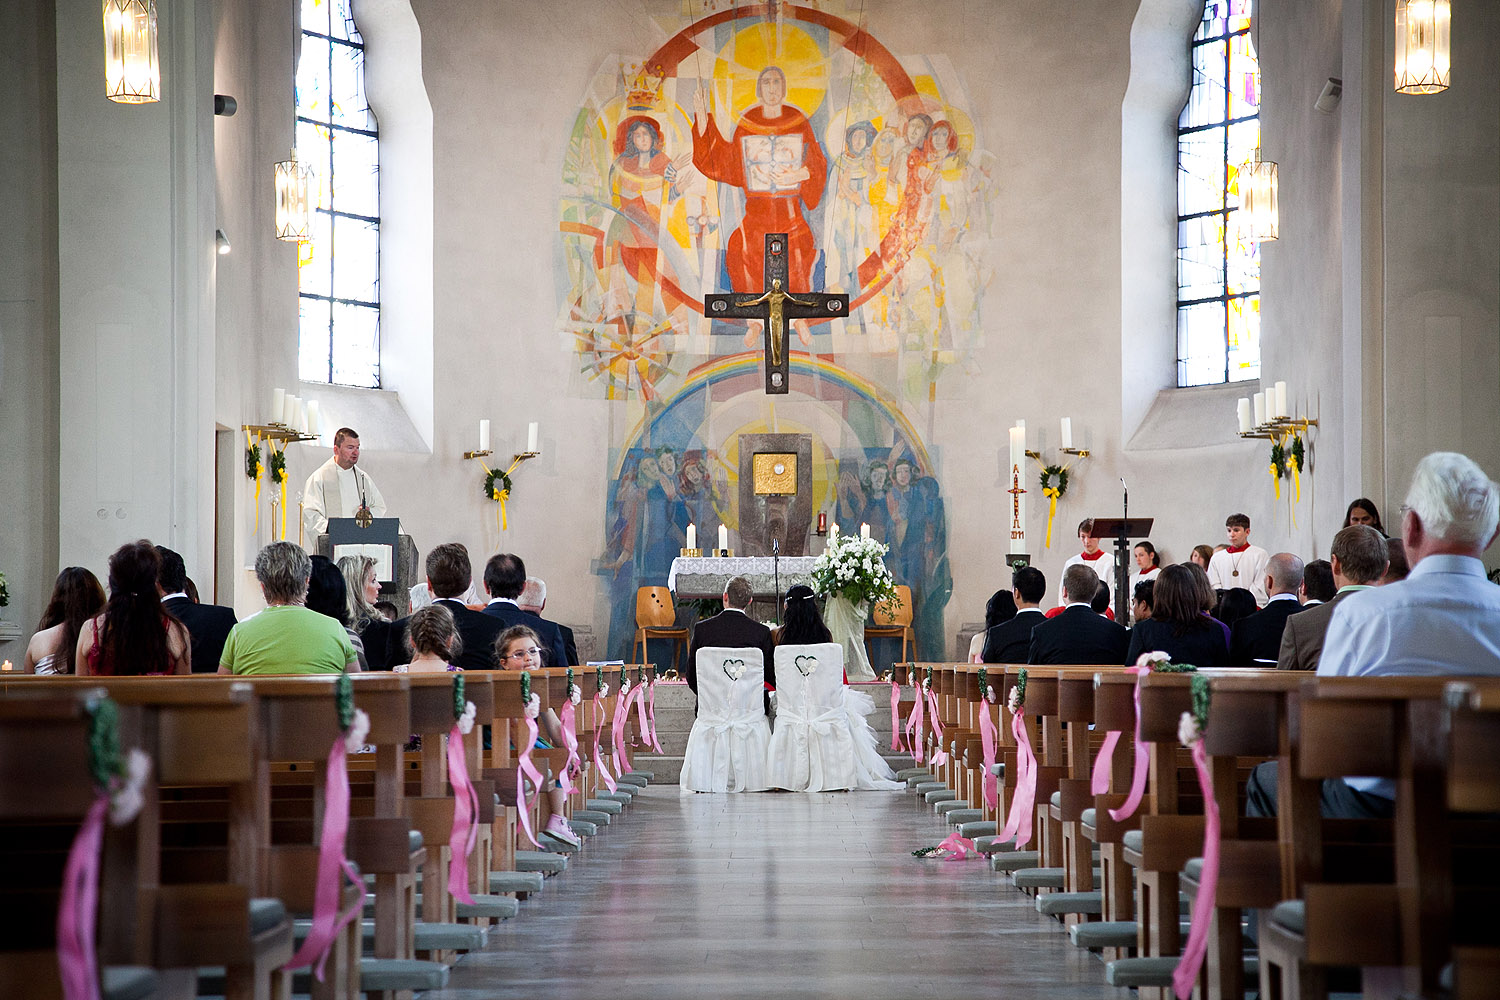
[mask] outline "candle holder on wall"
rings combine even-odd
[[[491,449],[484,449],[482,450],[473,450],[464,452],[462,457],[466,460],[471,460],[486,457],[494,453]]]
[[[318,441],[320,436],[297,430],[281,423],[272,423],[268,424],[242,424],[242,429],[263,438],[278,441],[286,444],[299,442]]]
[[[1239,431],[1238,436],[1242,439],[1256,439],[1275,440],[1289,433],[1300,433],[1318,425],[1318,420],[1309,418],[1289,417],[1283,417],[1270,420],[1256,426],[1250,431]]]

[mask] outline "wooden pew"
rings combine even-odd
[[[1488,1000],[1500,994],[1500,928],[1493,916],[1493,902],[1500,887],[1500,870],[1491,851],[1481,853],[1466,843],[1454,843],[1445,879],[1439,884],[1440,902],[1450,913],[1454,1000]],[[1445,728],[1447,735],[1447,805],[1457,822],[1493,822],[1500,813],[1500,681],[1450,683],[1445,694]],[[1497,839],[1491,830],[1486,842],[1492,846]]]

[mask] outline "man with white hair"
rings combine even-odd
[[[563,642],[567,664],[579,664],[575,638],[572,629],[558,622],[552,622],[542,617],[542,612],[545,608],[547,597],[547,588],[544,580],[534,576],[527,576],[521,593],[516,602],[521,611],[544,623],[555,627],[561,635]]]

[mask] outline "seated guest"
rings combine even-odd
[[[526,613],[519,605],[527,577],[524,563],[518,555],[499,553],[488,559],[484,572],[484,586],[490,598],[482,613],[501,623],[502,628],[524,625],[537,634],[543,651],[543,666],[569,666],[573,661],[568,658],[561,631],[555,624],[541,619],[539,615]]]
[[[1160,571],[1160,557],[1153,544],[1148,540],[1144,540],[1134,545],[1133,552],[1135,567],[1131,574],[1130,585],[1133,593],[1134,586],[1140,582],[1154,580]]]
[[[562,639],[564,659],[560,665],[577,665],[581,662],[578,657],[575,638],[572,629],[564,624],[543,619],[542,613],[545,608],[547,599],[547,589],[545,581],[533,576],[527,576],[521,594],[517,599],[517,607],[537,621],[556,628]],[[535,621],[530,625],[535,628]]]
[[[1318,676],[1459,675],[1500,676],[1500,588],[1488,582],[1481,556],[1495,539],[1500,521],[1500,489],[1472,459],[1455,452],[1434,452],[1418,462],[1403,510],[1402,534],[1412,569],[1406,580],[1353,595],[1342,603],[1330,622],[1316,672]],[[1349,777],[1323,781],[1320,810],[1325,817],[1380,818],[1394,815],[1395,783],[1383,778]],[[1277,767],[1273,762],[1256,767],[1247,785],[1247,811],[1252,815],[1276,814]]]
[[[305,603],[309,609],[333,619],[343,626],[355,651],[361,670],[369,670],[361,638],[350,626],[346,588],[343,574],[329,558],[321,555],[312,555],[308,592]]]
[[[1269,559],[1263,585],[1269,596],[1264,608],[1237,621],[1231,630],[1230,664],[1237,667],[1267,666],[1276,663],[1287,618],[1303,609],[1298,597],[1303,579],[1303,561],[1294,554],[1282,552],[1274,555]]]
[[[28,644],[23,662],[23,673],[43,675],[69,674],[73,672],[74,656],[80,630],[85,622],[99,613],[106,603],[104,590],[94,574],[86,568],[74,566],[65,568],[58,576],[53,591],[35,632]]]
[[[986,630],[981,660],[986,663],[1025,663],[1029,655],[1033,629],[1046,619],[1039,607],[1045,595],[1046,583],[1044,574],[1035,567],[1026,566],[1014,571],[1012,594],[1017,609],[1015,616],[1008,621]]]
[[[191,636],[191,668],[193,673],[215,673],[220,661],[224,642],[237,620],[232,608],[199,603],[192,583],[187,576],[184,561],[177,552],[159,545],[155,547],[161,560],[159,587],[162,593],[161,603],[168,612],[184,624]]]
[[[542,651],[538,634],[526,625],[508,627],[497,638],[494,645],[494,656],[502,669],[533,670],[542,668]],[[576,847],[581,844],[581,840],[568,824],[564,814],[566,799],[559,783],[554,783],[548,791],[551,816],[542,832]],[[537,740],[536,749],[549,749],[565,745],[563,726],[555,711],[549,707],[544,715],[538,719],[539,726],[546,736]]]
[[[688,686],[696,694],[696,654],[699,649],[707,647],[756,648],[762,651],[765,681],[768,691],[775,688],[773,645],[770,629],[749,616],[747,612],[754,599],[753,587],[745,577],[737,576],[727,582],[723,596],[724,610],[717,615],[700,621],[694,626],[685,677]]]
[[[268,607],[231,628],[218,670],[219,674],[301,674],[359,672],[359,662],[346,630],[338,621],[305,607],[312,567],[311,559],[301,547],[289,542],[276,542],[264,547],[256,557],[255,573]]]
[[[1064,574],[1073,565],[1082,565],[1092,569],[1101,580],[1114,578],[1115,564],[1109,553],[1101,549],[1098,538],[1093,537],[1093,518],[1083,519],[1078,526],[1077,532],[1082,551],[1066,560],[1063,567]]]
[[[1328,560],[1317,559],[1309,562],[1304,566],[1303,581],[1299,594],[1304,609],[1329,601],[1334,597],[1337,589],[1334,580],[1332,565]]]
[[[386,600],[380,600],[373,604],[374,609],[388,622],[394,622],[399,616],[399,610],[393,602]]]
[[[1190,562],[1207,571],[1209,565],[1215,552],[1214,547],[1206,544],[1201,544],[1196,546],[1191,550],[1190,557]]]
[[[161,606],[159,589],[160,557],[151,542],[142,540],[121,546],[110,558],[108,575],[109,597],[101,614],[82,623],[74,655],[75,672],[81,676],[189,674],[191,663],[191,638],[185,627]]]
[[[1225,521],[1228,544],[1223,551],[1215,553],[1207,568],[1210,584],[1217,592],[1238,588],[1250,589],[1258,606],[1263,605],[1269,596],[1264,590],[1264,577],[1269,555],[1265,550],[1250,543],[1250,518],[1242,513],[1233,513]]]
[[[1155,579],[1142,581],[1136,584],[1133,592],[1132,607],[1132,620],[1138,623],[1152,617],[1152,611],[1154,603],[1154,593]]]
[[[469,609],[461,599],[471,582],[472,571],[467,549],[460,543],[445,543],[435,547],[427,556],[425,562],[426,581],[430,591],[437,598],[434,604],[446,607],[453,616],[462,644],[462,652],[454,662],[462,669],[484,670],[494,669],[493,648],[495,640],[507,624],[493,616]],[[396,664],[404,660],[404,640],[410,621],[409,617],[392,623],[388,636],[385,662]]]
[[[1246,588],[1239,587],[1222,592],[1210,615],[1230,630],[1242,619],[1256,612],[1257,608],[1253,594]]]
[[[384,659],[390,638],[389,633],[391,619],[375,607],[379,597],[379,584],[377,578],[375,559],[369,556],[343,556],[337,564],[345,582],[347,625],[361,641],[355,647],[363,652],[361,660],[366,670],[386,670],[390,666]]]
[[[1099,580],[1094,571],[1087,566],[1075,565],[1064,572],[1061,584],[1066,604],[1062,613],[1034,626],[1027,662],[1034,664],[1118,664],[1122,662],[1129,640],[1129,632],[1123,627],[1094,612],[1090,603],[1098,592]]]
[[[1017,604],[1011,591],[996,591],[986,604],[984,629],[972,637],[969,650],[969,662],[984,662],[982,658],[983,651],[989,631],[999,625],[1011,620],[1017,612]]]
[[[1382,586],[1406,579],[1410,573],[1410,566],[1403,538],[1398,535],[1388,537],[1387,544],[1388,567],[1380,582]]]
[[[1376,505],[1371,500],[1362,497],[1352,501],[1346,511],[1344,527],[1360,524],[1367,525],[1378,531],[1384,536],[1388,534],[1383,525]]]
[[[1155,582],[1152,595],[1151,618],[1138,623],[1130,633],[1128,648],[1121,662],[1134,666],[1142,653],[1157,651],[1168,653],[1174,663],[1184,663],[1206,668],[1226,666],[1229,650],[1227,629],[1204,612],[1206,580],[1200,582],[1194,578],[1195,567],[1173,565],[1164,568]]]
[[[392,666],[391,671],[400,673],[421,672],[457,672],[461,670],[454,662],[462,652],[462,642],[451,612],[444,605],[436,604],[418,610],[409,617],[404,642],[407,662]]]
[[[423,607],[431,606],[435,599],[428,583],[423,581],[408,589],[408,604],[413,612]],[[481,587],[471,579],[458,599],[472,610],[482,609],[486,602]]]
[[[1353,525],[1340,530],[1334,537],[1331,552],[1333,577],[1338,589],[1329,601],[1288,617],[1279,652],[1277,667],[1284,670],[1315,670],[1320,658],[1326,633],[1336,608],[1355,593],[1370,589],[1379,582],[1387,563],[1387,541],[1370,525]]]
[[[1113,621],[1115,616],[1110,605],[1110,591],[1108,585],[1101,580],[1090,603],[1091,609],[1097,614],[1104,616],[1109,620]]]

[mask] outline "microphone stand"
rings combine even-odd
[[[1127,624],[1131,597],[1124,592],[1128,584],[1128,562],[1129,544],[1126,532],[1128,521],[1128,486],[1121,476],[1122,494],[1122,524],[1116,540],[1117,553],[1116,570],[1116,617],[1119,624],[1123,625]]]

